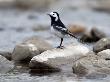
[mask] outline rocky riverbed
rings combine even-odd
[[[0,41],[0,82],[37,82],[35,81],[42,82],[95,82],[109,82],[110,80],[110,37],[109,39],[110,34],[109,29],[110,31],[110,14],[105,12],[101,12],[90,10],[83,10],[77,9],[71,6],[59,5],[57,6],[61,6],[61,10],[57,10],[57,8],[58,7],[53,7],[49,10],[46,12],[40,12],[33,10],[28,10],[24,11],[24,10],[10,8],[8,9],[0,9],[0,36],[1,34]],[[71,26],[70,31],[78,36],[80,36],[81,40],[81,41],[85,42],[83,44],[74,38],[68,37],[65,38],[64,43],[65,47],[62,49],[58,49],[54,48],[59,44],[59,39],[51,35],[49,28],[50,28],[50,18],[45,14],[48,13],[53,10],[56,10],[60,13],[61,17],[61,18],[67,27]],[[73,30],[74,27],[77,30]]]

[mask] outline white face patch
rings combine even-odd
[[[58,19],[58,17],[56,13],[52,12],[49,14],[53,17],[55,17],[55,21],[59,20]]]

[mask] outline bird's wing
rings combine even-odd
[[[53,28],[58,31],[62,33],[63,34],[67,34],[68,33],[68,29],[60,26],[57,26],[53,25]]]
[[[67,34],[77,39],[79,39],[71,33],[67,28],[59,26],[53,26],[54,29],[62,33],[63,34]]]

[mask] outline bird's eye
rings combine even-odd
[[[55,15],[54,13],[53,15]]]

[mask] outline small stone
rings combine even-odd
[[[98,42],[94,44],[93,49],[93,51],[97,53],[104,50],[109,49],[110,49],[110,38],[104,38],[98,41]]]
[[[86,75],[88,73],[88,69],[85,68],[84,66],[81,65],[81,64],[78,64],[78,66],[76,65],[76,67],[75,67],[75,64],[74,67],[72,68],[73,69],[73,73],[77,74],[78,76],[83,76]],[[75,69],[76,68],[76,69]]]

